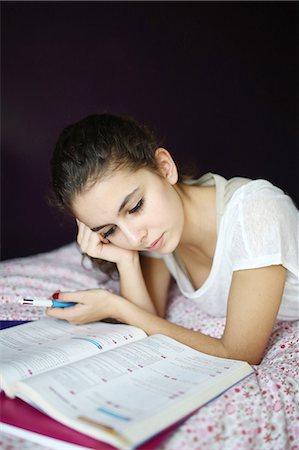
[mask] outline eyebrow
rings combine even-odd
[[[124,208],[131,199],[135,193],[139,190],[139,187],[138,187],[135,189],[125,197],[118,210],[118,215]],[[112,224],[104,224],[106,225],[102,225],[92,228],[91,227],[91,231],[97,232],[106,227]]]

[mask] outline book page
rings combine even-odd
[[[116,431],[130,441],[141,442],[198,407],[252,371],[248,363],[217,358],[202,354],[165,336],[155,335],[101,355],[96,355],[67,366],[55,370],[55,376],[43,375],[30,379],[20,386],[20,390],[27,386],[23,392],[32,398],[46,411],[66,424],[74,424],[78,417],[82,422],[76,422],[77,429],[82,431],[87,430],[90,435],[101,438],[97,433],[100,427],[106,426]],[[192,402],[181,407],[184,403],[195,398],[195,407]],[[209,394],[200,398],[201,392]],[[34,391],[40,395],[33,395]]]
[[[0,334],[0,352],[1,356],[0,369],[1,378],[0,383],[1,388],[8,389],[8,384],[43,372],[98,353],[102,353],[119,346],[129,343],[146,336],[142,330],[128,325],[99,322],[77,326],[61,320],[46,318],[41,320],[2,330]]]

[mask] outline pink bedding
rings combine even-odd
[[[285,322],[279,321],[275,325],[262,362],[259,366],[255,366],[255,373],[195,413],[178,428],[159,450],[246,450],[299,450],[299,406],[298,388],[299,384],[298,333],[298,322]],[[40,319],[43,315],[44,308],[17,305],[18,298],[25,294],[49,296],[58,289],[63,290],[87,289],[104,285],[117,291],[117,282],[107,281],[104,275],[90,267],[85,268],[81,264],[81,256],[75,244],[70,244],[54,251],[25,258],[4,261],[0,265],[0,278],[1,320],[9,319],[13,320]],[[215,337],[220,336],[224,327],[224,319],[214,318],[202,313],[192,301],[186,299],[174,288],[170,296],[168,319],[181,325],[201,331]],[[37,449],[42,447],[2,433],[0,440],[0,445],[3,450]]]

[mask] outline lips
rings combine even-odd
[[[148,251],[152,251],[157,250],[162,246],[164,233],[158,238],[158,239],[153,242],[152,243],[150,246],[146,247],[147,252]]]

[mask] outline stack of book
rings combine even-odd
[[[47,318],[2,330],[0,334],[1,373],[0,386],[4,392],[1,397],[1,419],[3,431],[20,435],[24,433],[28,439],[37,440],[36,436],[45,436],[49,439],[56,439],[88,448],[112,449],[155,448],[179,423],[196,410],[218,396],[244,378],[253,373],[251,366],[245,362],[214,357],[198,352],[166,336],[160,335],[148,336],[140,329],[128,325],[99,322],[75,327],[64,321]]]

